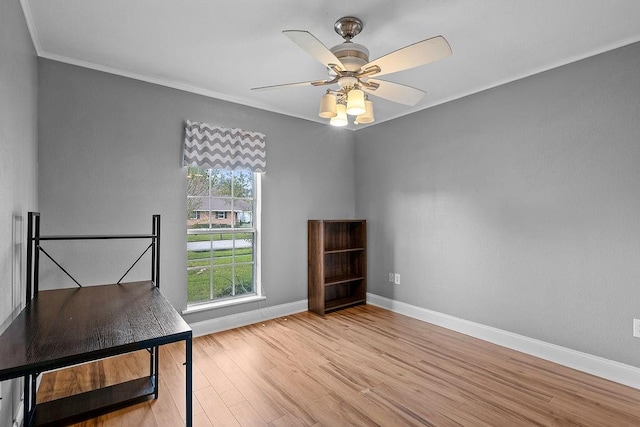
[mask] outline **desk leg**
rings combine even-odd
[[[32,426],[33,424],[35,412],[36,407],[37,379],[40,373],[32,373],[24,376],[24,398],[23,403],[24,407],[23,424],[25,426]]]
[[[186,427],[192,427],[192,337],[190,336],[185,340],[186,350],[185,348],[186,362],[185,366],[186,372],[185,371],[186,380]]]
[[[157,346],[153,348],[154,361],[153,363],[154,367],[152,375],[153,375],[154,379],[154,399],[158,399],[159,389],[159,355],[160,351],[158,346]]]
[[[24,426],[30,426],[31,424],[32,413],[33,411],[31,400],[31,375],[25,375],[24,378],[24,389],[23,393],[24,393],[23,399],[24,411]]]

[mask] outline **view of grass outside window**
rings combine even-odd
[[[187,177],[187,270],[188,305],[189,305],[257,294],[256,285],[256,238],[255,215],[258,196],[254,172],[246,170],[231,171],[220,169],[208,169],[189,166]]]

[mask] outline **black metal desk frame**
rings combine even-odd
[[[30,212],[28,218],[27,278],[26,285],[26,306],[19,316],[22,325],[38,322],[28,317],[31,309],[36,310],[36,305],[46,303],[35,300],[39,292],[39,259],[41,251],[49,258],[80,287],[78,282],[39,245],[44,240],[101,240],[124,239],[148,239],[152,242],[115,285],[102,286],[117,286],[116,292],[125,292],[133,286],[140,286],[141,295],[149,295],[149,306],[164,312],[170,325],[169,330],[138,340],[127,339],[112,345],[108,345],[53,360],[43,357],[18,366],[4,367],[0,360],[0,381],[24,376],[25,426],[74,422],[89,418],[150,399],[158,399],[159,346],[185,340],[186,426],[192,426],[192,331],[159,291],[160,269],[160,215],[152,215],[152,234],[108,235],[46,236],[40,235],[40,213]],[[36,405],[36,385],[38,376],[43,372],[131,352],[146,349],[149,353],[149,376],[142,378]],[[151,248],[151,284],[147,282],[121,283],[122,279]],[[29,333],[28,327],[21,326],[20,332],[26,337]],[[99,288],[91,286],[80,292],[88,293]],[[58,415],[46,414],[57,405]],[[152,290],[151,294],[145,291],[145,284]],[[60,406],[67,408],[60,416]],[[89,400],[102,402],[86,404]],[[73,290],[66,289],[59,292],[68,292]]]

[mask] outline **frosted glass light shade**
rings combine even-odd
[[[330,120],[330,124],[334,126],[346,126],[348,123],[348,121],[346,113],[346,106],[343,104],[337,104],[336,107],[337,115]]]
[[[346,110],[347,114],[352,115],[359,115],[365,113],[365,105],[364,92],[359,89],[353,89],[348,92]]]
[[[323,118],[331,118],[336,117],[337,113],[336,108],[336,96],[332,94],[326,93],[328,94],[323,95],[321,99],[320,107],[319,116]]]
[[[356,119],[357,124],[365,124],[374,122],[374,118],[373,105],[372,101],[366,100],[365,103],[365,112],[362,114],[357,116]]]

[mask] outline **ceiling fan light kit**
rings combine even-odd
[[[357,116],[365,112],[365,96],[363,91],[359,89],[355,88],[348,92],[347,105],[347,109],[346,107],[347,114]]]
[[[398,103],[411,106],[417,105],[424,96],[426,92],[409,86],[377,79],[369,79],[374,75],[379,76],[412,68],[439,60],[452,54],[449,44],[442,36],[433,37],[410,45],[369,62],[369,50],[364,46],[350,41],[363,30],[363,22],[355,17],[342,17],[334,24],[334,31],[344,38],[344,42],[329,49],[310,33],[302,30],[284,30],[283,34],[320,62],[327,68],[330,78],[326,80],[304,82],[254,88],[251,90],[264,90],[284,87],[338,85],[339,89],[329,89],[320,100],[319,117],[330,119],[330,125],[343,126],[348,124],[347,115],[356,116],[353,124],[366,124],[374,122],[373,102],[368,99],[368,95],[374,95]]]
[[[366,123],[371,123],[374,121],[373,108],[373,103],[367,99],[363,91],[355,88],[349,90],[346,96],[341,92],[334,93],[335,91],[328,90],[326,94],[322,96],[320,106],[319,116],[323,118],[330,118],[330,124],[336,126],[344,126],[348,124],[348,120],[347,115],[357,116],[353,124]]]
[[[374,122],[375,118],[374,119],[373,104],[370,100],[365,100],[365,112],[362,114],[357,116],[355,120],[354,119],[354,124],[358,125],[359,124],[368,124]]]
[[[337,114],[337,108],[336,110],[337,99],[335,95],[329,92],[322,96],[321,101],[320,107],[319,116],[323,118],[334,118]]]
[[[339,126],[337,127],[345,126],[348,124],[348,120],[347,116],[346,107],[344,104],[338,104],[336,105],[336,109],[337,113],[336,116],[331,118],[330,120],[330,124],[334,126]]]

